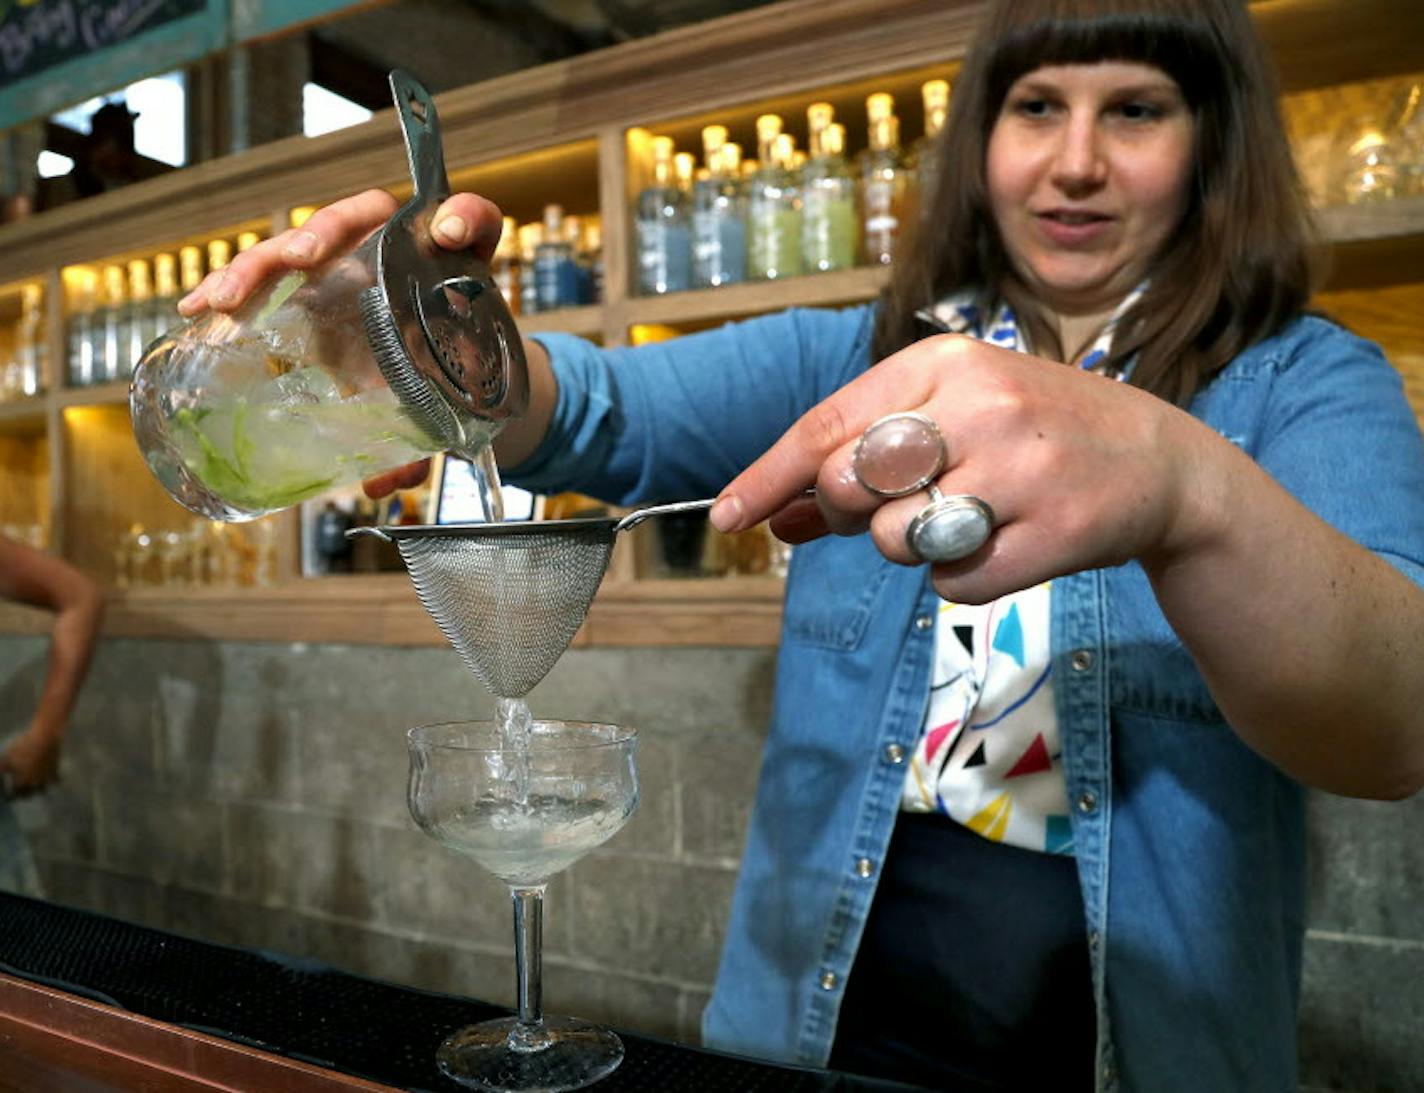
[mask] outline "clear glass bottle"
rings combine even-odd
[[[70,292],[70,305],[66,329],[66,367],[68,382],[71,387],[83,387],[93,384],[96,380],[95,343],[94,337],[97,275],[90,269],[78,269],[72,274]]]
[[[810,140],[809,157],[801,175],[802,217],[801,247],[806,272],[826,272],[852,268],[856,261],[859,237],[855,179],[844,157],[844,127],[831,121],[832,111],[830,104],[818,103],[808,109]]]
[[[176,314],[176,305],[180,295],[178,285],[178,263],[177,256],[171,253],[160,253],[154,257],[154,296],[151,304],[153,315],[152,328],[157,332],[162,332],[171,324]]]
[[[638,195],[635,211],[635,266],[637,273],[637,291],[641,296],[683,291],[691,287],[691,226],[688,196],[678,185],[673,140],[666,137],[654,137],[652,141],[653,181]]]
[[[587,297],[585,302],[591,304],[603,303],[605,274],[604,265],[601,222],[596,216],[585,220],[580,249],[576,257],[580,268],[586,272]]]
[[[179,254],[181,295],[186,295],[195,289],[203,279],[205,270],[202,249],[195,245],[181,247]]]
[[[581,306],[591,302],[591,273],[582,260],[584,244],[585,224],[584,217],[577,215],[567,215],[564,220],[563,231],[573,261],[574,277],[574,303]]]
[[[150,268],[146,259],[135,259],[128,263],[129,306],[128,327],[128,345],[122,361],[122,376],[130,375],[134,366],[142,356],[146,347],[161,331],[155,324],[156,317]]]
[[[21,316],[16,331],[16,353],[17,377],[14,394],[20,397],[32,397],[40,394],[43,389],[47,340],[45,335],[42,285],[28,284],[23,287]]]
[[[694,187],[693,202],[694,248],[694,286],[704,288],[740,282],[746,280],[746,203],[740,177],[740,146],[731,142],[719,142],[708,153],[708,176]]]
[[[791,167],[795,151],[791,136],[781,132],[782,119],[775,115],[763,115],[757,119],[760,167],[752,179],[748,196],[747,230],[748,278],[754,280],[777,279],[800,274],[803,268],[801,253],[801,199]]]
[[[925,82],[921,88],[925,122],[924,132],[906,154],[906,168],[910,174],[910,202],[918,209],[934,192],[938,160],[934,153],[935,142],[945,123],[949,102],[950,86],[947,80],[937,79]]]
[[[543,233],[543,225],[539,222],[532,222],[520,226],[517,231],[521,277],[520,282],[520,315],[534,315],[540,310],[537,283],[535,272],[535,261],[539,245],[542,241]]]
[[[889,94],[877,93],[867,99],[869,120],[869,145],[860,162],[860,185],[862,240],[862,260],[868,265],[885,265],[892,261],[905,214],[908,191],[908,176],[900,149],[898,119],[893,112],[893,98]]]
[[[512,314],[521,314],[521,273],[517,229],[514,217],[503,216],[501,235],[491,262],[491,275]]]
[[[232,244],[225,239],[214,239],[207,244],[207,268],[209,273],[225,268],[230,263],[233,252]]]
[[[126,280],[122,266],[110,265],[103,268],[100,304],[96,319],[96,328],[101,332],[102,358],[96,361],[96,382],[113,382],[127,375],[131,369],[133,361],[127,359],[130,343],[130,313]]]
[[[542,237],[535,251],[534,268],[538,308],[540,312],[577,305],[578,301],[578,274],[572,247],[565,234],[563,208],[556,203],[545,206]]]

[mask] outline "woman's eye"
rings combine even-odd
[[[1151,103],[1136,101],[1131,101],[1120,104],[1117,109],[1119,114],[1126,119],[1132,121],[1147,121],[1159,118],[1164,114],[1162,109]]]
[[[1050,103],[1046,99],[1034,97],[1026,97],[1016,100],[1013,104],[1012,108],[1014,112],[1022,116],[1033,118],[1046,117],[1050,111]]]

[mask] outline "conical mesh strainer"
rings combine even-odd
[[[711,499],[647,507],[617,519],[612,518],[446,525],[389,526],[352,529],[349,535],[371,534],[396,543],[421,603],[476,677],[497,697],[522,698],[546,675],[569,645],[585,617],[608,567],[616,534],[654,516],[709,508]]]

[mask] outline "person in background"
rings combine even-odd
[[[58,780],[62,745],[69,715],[86,674],[102,622],[105,599],[95,583],[71,565],[40,550],[0,535],[0,598],[49,610],[55,615],[49,646],[48,664],[38,704],[30,716],[28,726],[0,749],[0,888],[38,895],[38,881],[27,845],[9,803],[11,799],[36,795]]]
[[[1314,288],[1309,220],[1279,113],[1276,84],[1245,4],[1235,0],[1003,0],[990,6],[959,78],[918,230],[877,303],[838,311],[789,311],[651,346],[604,349],[559,333],[530,340],[531,408],[495,444],[507,478],[535,491],[574,489],[620,504],[719,493],[712,524],[732,533],[764,520],[796,547],[787,583],[773,717],[716,987],[704,1017],[704,1041],[724,1050],[962,1090],[1293,1090],[1303,920],[1306,786],[1355,797],[1405,798],[1424,786],[1424,442],[1395,373],[1376,347],[1305,309]],[[342,252],[392,214],[396,201],[375,190],[334,204],[297,229],[249,251],[182,304],[232,309],[268,276]],[[437,239],[490,256],[500,229],[499,211],[476,195],[454,194],[433,219]],[[417,466],[369,485],[386,492],[421,472]]]

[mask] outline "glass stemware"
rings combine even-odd
[[[617,832],[634,813],[638,800],[634,729],[619,726],[563,721],[532,721],[527,735],[511,733],[496,722],[463,722],[410,729],[408,806],[417,824],[438,842],[472,859],[508,884],[513,898],[518,1014],[458,1029],[439,1048],[436,1061],[443,1074],[470,1088],[508,1093],[580,1089],[613,1071],[623,1059],[623,1045],[614,1033],[576,1018],[543,1016],[541,990],[542,902],[547,880]]]

